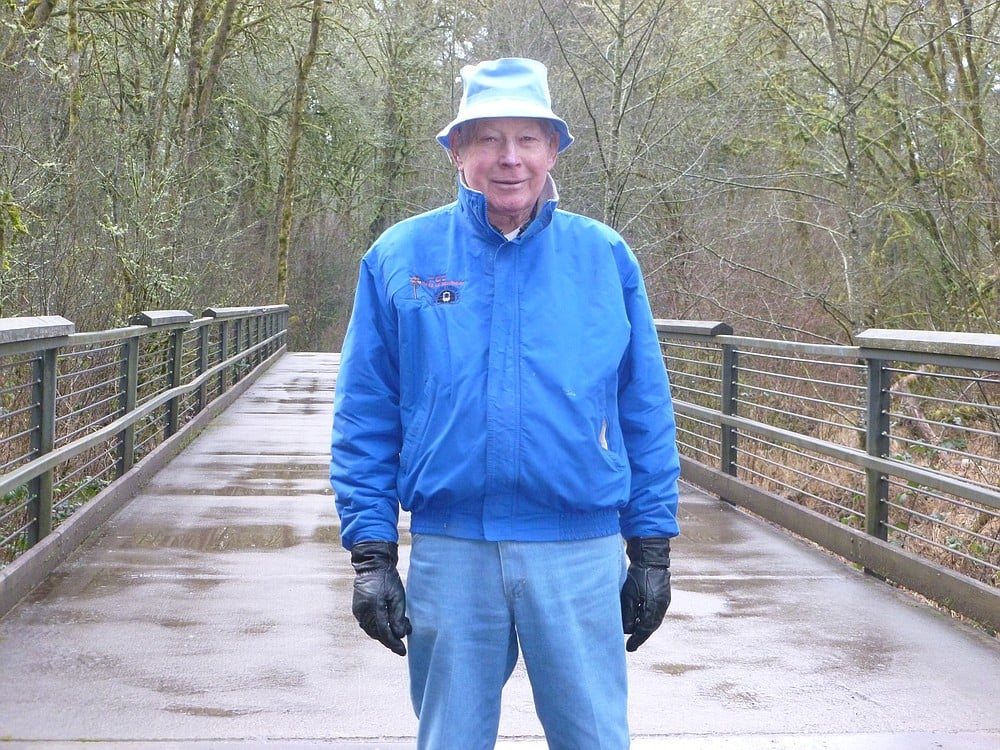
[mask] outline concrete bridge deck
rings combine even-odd
[[[325,473],[336,355],[287,354],[217,419],[96,536],[0,622],[0,749],[67,748],[357,750],[412,748],[416,724],[408,704],[405,661],[363,636],[350,613],[352,569],[338,542],[337,521]],[[633,747],[639,750],[999,750],[1000,741],[1000,642],[689,486],[681,499],[683,534],[674,547],[674,601],[664,627],[630,659]],[[519,667],[506,690],[500,748],[544,748],[526,677]]]

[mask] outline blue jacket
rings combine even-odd
[[[544,203],[521,236],[509,241],[487,222],[485,196],[459,183],[458,201],[398,223],[386,231],[364,256],[336,385],[331,470],[344,546],[367,540],[396,541],[399,507],[410,512],[410,532],[493,540],[547,541],[590,538],[620,533],[626,538],[676,535],[678,461],[673,410],[656,332],[637,260],[622,238],[602,223],[557,209],[555,198]]]

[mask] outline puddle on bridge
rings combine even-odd
[[[674,586],[676,594],[670,610],[670,616],[681,619],[702,621],[708,618],[736,618],[768,616],[773,609],[773,596],[765,592],[775,586],[775,581],[757,576],[708,576],[702,577],[687,576],[676,579]]]
[[[734,524],[729,522],[725,516],[713,518],[711,522],[699,515],[683,514],[679,520],[682,528],[683,537],[678,540],[679,545],[685,547],[689,545],[692,550],[710,548],[716,546],[732,546],[745,542],[747,538],[746,533]]]
[[[201,625],[200,621],[175,617],[165,617],[157,621],[159,625],[170,630],[177,630],[191,628]]]
[[[679,676],[691,672],[705,670],[709,668],[707,664],[686,664],[664,663],[653,664],[651,669],[656,672],[674,676]]]
[[[262,713],[262,709],[229,709],[217,707],[199,706],[168,706],[165,710],[172,713],[178,713],[191,716],[215,718],[234,718],[258,713]]]
[[[329,466],[316,464],[283,464],[254,462],[234,472],[227,469],[220,474],[217,466],[210,464],[206,465],[201,485],[184,487],[183,494],[197,496],[238,497],[243,496],[290,496],[315,495],[333,496],[328,481]]]
[[[83,566],[75,570],[66,568],[55,571],[48,576],[25,597],[24,604],[29,605],[61,600],[67,605],[63,608],[46,612],[48,624],[101,622],[107,619],[108,613],[100,608],[94,609],[79,606],[75,603],[115,596],[125,589],[138,585],[167,583],[182,585],[186,590],[195,591],[213,588],[221,582],[218,576],[202,567],[183,567],[164,572],[143,570],[134,566],[143,564],[132,561],[116,560],[115,563]],[[179,621],[177,627],[187,624]]]
[[[334,545],[339,548],[341,546],[340,531],[340,526],[320,526],[312,533],[311,541],[322,544],[329,544]]]
[[[813,640],[813,645],[821,645],[825,657],[820,668],[824,672],[844,670],[856,673],[881,673],[890,668],[896,658],[896,649],[890,632],[884,631],[875,623],[858,623],[853,632],[841,631],[840,635],[824,634]]]
[[[707,692],[715,699],[728,709],[760,709],[768,707],[774,702],[775,697],[764,695],[756,691],[751,690],[742,685],[731,682],[723,682],[714,686]]]
[[[217,486],[202,486],[175,492],[173,494],[196,497],[269,497],[273,498],[296,497],[315,497],[321,495],[332,495],[332,492],[327,493],[310,486],[297,485],[293,482],[285,481],[283,482],[270,482],[262,486],[256,486],[233,483]]]
[[[171,530],[147,532],[133,537],[133,545],[140,548],[167,548],[191,550],[204,552],[219,551],[235,551],[285,549],[299,544],[300,540],[294,528],[288,525],[272,524],[255,525],[250,524],[241,526],[227,525],[219,527],[199,528],[182,531]]]
[[[318,526],[308,537],[300,536],[292,525],[280,524],[226,524],[218,526],[180,530],[171,529],[139,532],[132,537],[131,542],[134,547],[142,549],[178,549],[199,552],[249,551],[286,549],[307,542],[340,547],[340,528],[335,525]],[[234,514],[219,512],[211,514],[217,520],[245,512],[244,508],[233,508]]]
[[[269,395],[264,396],[249,396],[245,397],[244,403],[252,407],[262,406],[266,408],[256,413],[280,413],[289,411],[297,416],[305,416],[328,412],[332,415],[333,400],[324,396],[320,397],[284,397],[276,398]],[[287,407],[294,407],[292,410]]]
[[[304,462],[290,463],[283,463],[288,459],[284,457],[276,457],[270,464],[259,462],[247,467],[247,470],[241,473],[241,478],[261,478],[266,479],[272,476],[285,475],[292,477],[316,476],[322,479],[325,483],[329,475],[329,463],[310,463]]]
[[[669,613],[671,619],[700,620],[710,617],[724,615],[730,607],[730,603],[725,595],[694,591],[686,580],[682,586],[675,584],[673,588],[675,593]]]

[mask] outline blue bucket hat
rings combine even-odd
[[[437,140],[445,149],[449,149],[449,135],[454,128],[470,120],[486,118],[513,117],[539,118],[551,121],[559,133],[559,153],[570,145],[574,139],[564,121],[555,115],[551,108],[551,101],[547,81],[547,69],[541,62],[524,58],[503,58],[465,66],[461,71],[463,93],[456,118],[437,135]]]

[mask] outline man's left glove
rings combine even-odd
[[[661,624],[671,601],[670,570],[670,539],[663,537],[629,539],[626,544],[626,550],[630,563],[621,593],[621,606],[624,633],[630,636],[626,644],[626,651],[633,652],[641,646]]]
[[[412,632],[411,624],[405,614],[405,590],[397,570],[398,548],[397,543],[382,541],[367,541],[354,544],[351,550],[351,561],[356,573],[352,610],[361,627],[368,635],[399,655],[406,655],[406,648],[402,640]]]

